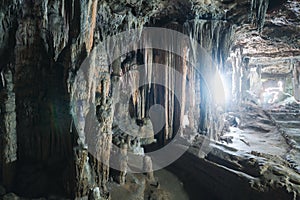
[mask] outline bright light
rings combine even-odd
[[[283,85],[282,81],[278,81],[277,83],[278,87],[270,87],[265,89],[263,93],[263,99],[264,103],[266,103],[271,104],[276,102],[277,101],[279,97],[279,93],[283,92]]]
[[[212,89],[212,93],[215,103],[219,104],[220,105],[225,105],[227,97],[225,85],[223,79],[220,74],[221,73],[216,73],[214,76],[212,84],[211,84],[213,88]]]

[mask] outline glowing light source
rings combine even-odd
[[[213,81],[211,85],[213,86],[212,91],[211,90],[215,103],[216,103],[220,105],[225,105],[228,95],[226,91],[228,91],[227,90],[224,83],[226,83],[225,82],[222,77],[220,73],[218,72],[216,73],[215,73],[214,77],[212,81]]]
[[[283,85],[282,81],[278,81],[277,83],[278,87],[270,87],[265,89],[263,93],[263,99],[264,103],[266,103],[270,104],[274,103],[278,100],[279,94],[283,92]]]

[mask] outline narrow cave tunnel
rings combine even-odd
[[[197,200],[265,199],[300,200],[300,2],[295,0],[111,0],[0,0],[0,199],[7,200],[52,199],[79,199],[98,200],[102,199]]]

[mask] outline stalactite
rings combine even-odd
[[[198,118],[194,116],[195,106],[196,102],[195,101],[195,92],[194,94],[195,88],[195,82],[196,84],[195,77],[194,68],[189,66],[188,69],[187,74],[187,78],[190,80],[188,86],[186,86],[190,89],[186,91],[189,93],[185,96],[190,97],[186,99],[188,107],[188,115],[189,127],[193,130],[197,130],[195,123],[195,120],[198,119]]]
[[[216,5],[217,2],[215,1],[200,1],[193,0],[189,1],[192,3],[192,9],[191,9],[195,14],[195,15],[200,17],[203,18],[210,18],[214,20],[219,20],[225,18],[223,13],[222,12]]]
[[[88,53],[90,52],[93,45],[94,35],[96,24],[96,23],[98,0],[90,0],[85,3],[82,3],[80,9],[81,11],[85,11],[80,13],[81,14],[80,21],[80,28],[81,37],[80,37],[82,45],[84,42],[86,46],[86,50]]]
[[[45,2],[46,5],[44,9],[45,9],[45,15],[44,19],[45,23],[44,27],[42,27],[46,32],[46,36],[48,37],[52,37],[53,42],[54,54],[54,58],[57,59],[63,48],[66,47],[67,43],[69,39],[69,26],[68,21],[66,21],[67,16],[66,16],[64,11],[65,9],[65,0],[59,2],[54,0],[50,0]]]
[[[218,63],[222,64],[224,60],[227,56],[230,48],[230,41],[232,41],[233,26],[232,26],[226,21],[209,20],[197,19],[197,17],[194,21],[188,22],[184,24],[186,30],[190,37],[196,40],[209,54],[218,65]],[[193,58],[196,58],[196,52],[192,51],[194,54]]]
[[[1,82],[3,87],[5,87],[5,81],[4,77],[3,72],[0,73],[1,77]]]
[[[170,111],[170,117],[171,129],[172,134],[175,134],[173,128],[174,130],[174,124],[175,106],[175,101],[179,101],[181,100],[176,98],[180,98],[180,96],[176,96],[173,91],[179,91],[181,96],[180,86],[177,90],[176,83],[176,79],[175,81],[176,75],[174,72],[175,71],[179,71],[181,70],[183,66],[181,60],[182,62],[182,58],[177,55],[173,53],[169,53],[171,54],[169,55],[171,60],[169,67],[169,77],[170,75],[169,81],[169,85],[171,89],[169,95],[170,100],[170,104],[174,106],[170,107],[172,108]],[[176,48],[176,47],[180,47],[180,50],[183,51],[182,46],[179,42],[174,40],[176,39],[172,38],[172,44],[170,48],[170,52],[174,52]],[[178,116],[180,120],[180,113]],[[171,139],[173,136],[174,135],[171,135]],[[183,82],[179,83],[182,84],[182,83]]]
[[[264,25],[265,19],[265,17],[269,3],[269,0],[251,0],[251,3],[250,8],[251,6],[250,13],[250,19],[253,24],[255,23],[256,24],[259,31],[260,32],[261,32]]]
[[[145,57],[144,55],[145,61],[144,61],[146,69],[145,72],[147,73],[146,75],[148,79],[148,83],[151,83],[153,74],[152,73],[153,56],[153,50],[151,49],[145,49]],[[151,88],[151,84],[150,84],[148,89],[148,93]],[[147,43],[147,41],[144,42]],[[146,46],[148,45],[146,44],[145,44]],[[145,92],[147,92],[146,90]]]
[[[9,1],[2,1],[1,9],[14,10],[0,13],[0,41],[0,55],[5,61],[0,64],[0,114],[1,149],[0,170],[2,174],[0,178],[2,185],[2,177],[9,178],[10,173],[8,168],[19,159],[20,178],[14,180],[18,185],[27,184],[27,178],[36,177],[35,168],[48,168],[41,173],[53,181],[62,175],[63,181],[55,182],[60,187],[67,190],[71,198],[85,199],[88,194],[90,199],[106,198],[106,185],[109,179],[112,142],[121,148],[121,166],[120,182],[124,183],[127,164],[127,153],[130,151],[141,156],[144,152],[141,146],[149,144],[129,134],[141,136],[147,133],[154,137],[153,128],[149,119],[149,109],[154,103],[165,107],[162,116],[166,123],[158,138],[158,142],[162,145],[166,144],[171,140],[187,114],[189,127],[192,132],[200,132],[207,135],[212,139],[216,139],[222,125],[222,109],[214,105],[206,81],[214,76],[201,76],[199,68],[206,69],[216,65],[220,71],[225,70],[224,64],[231,45],[234,19],[240,15],[243,21],[244,13],[232,17],[221,9],[237,2],[229,1],[191,0],[193,7],[187,18],[196,16],[196,20],[185,23],[185,31],[209,54],[199,55],[197,44],[188,49],[186,44],[179,44],[167,35],[155,40],[172,41],[164,47],[165,51],[150,49],[138,50],[134,54],[143,54],[143,59],[133,56],[128,63],[123,60],[128,55],[122,55],[111,62],[111,58],[122,50],[130,50],[114,41],[107,42],[107,37],[133,28],[139,29],[138,34],[126,35],[123,41],[131,41],[141,36],[143,28],[152,16],[157,19],[162,14],[162,24],[166,20],[178,21],[172,15],[165,17],[163,11],[154,17],[155,9],[165,3],[154,1],[109,1],[89,0],[35,1],[13,0],[11,5],[4,7]],[[241,99],[240,93],[247,89],[247,71],[242,69],[242,53],[237,48],[231,58],[233,62],[233,90],[237,106]],[[251,14],[261,32],[263,26],[268,0],[251,0]],[[147,176],[150,181],[154,181],[151,158],[145,155],[143,162],[144,170],[148,171]],[[299,76],[300,72],[298,64],[294,63],[294,85],[295,95],[300,96]],[[171,53],[178,45],[183,52],[184,58]],[[166,66],[163,70],[154,67],[153,61]],[[67,78],[69,94],[62,89]],[[147,39],[141,43],[141,48],[152,42]],[[183,79],[176,79],[175,70],[179,71]],[[163,82],[164,87],[157,84],[147,85],[143,81],[147,83]],[[9,61],[14,63],[6,69],[6,56]],[[15,52],[1,53],[6,50],[6,45]],[[64,76],[63,68],[69,71],[69,77]],[[54,173],[52,167],[59,164],[59,169]],[[132,94],[132,99],[126,99],[124,94]],[[212,58],[215,62],[207,62],[206,56]],[[228,14],[236,14],[234,6]],[[74,119],[70,121],[69,106]],[[145,71],[138,68],[145,63]],[[127,117],[124,124],[118,120]],[[74,180],[75,187],[67,185]],[[170,4],[167,9],[175,12]],[[181,20],[171,28],[179,26]],[[54,178],[50,177],[52,174],[59,174]],[[122,129],[125,124],[129,129]],[[219,10],[217,4],[223,5]],[[173,91],[179,92],[177,97]],[[31,163],[24,167],[23,163]],[[68,166],[63,162],[67,159]],[[180,11],[180,16],[186,11]],[[13,37],[8,39],[7,34]]]
[[[77,128],[79,136],[77,151],[79,155],[84,155],[85,150],[93,153],[94,158],[92,162],[96,163],[90,169],[90,162],[85,162],[83,167],[79,162],[80,156],[76,157],[77,163],[75,163],[76,168],[80,169],[84,167],[93,171],[97,175],[95,176],[89,175],[92,180],[87,180],[80,178],[88,173],[76,169],[75,175],[77,178],[76,184],[77,182],[76,197],[82,197],[88,194],[89,188],[93,187],[93,182],[96,182],[101,190],[101,194],[105,195],[106,191],[106,183],[108,179],[109,170],[110,145],[112,140],[110,131],[112,122],[112,105],[109,97],[110,79],[108,72],[109,68],[105,49],[101,48],[105,44],[99,43],[99,48],[90,51],[94,43],[94,34],[95,30],[97,1],[91,1],[86,4],[81,5],[81,10],[86,10],[88,14],[82,12],[81,16],[82,24],[81,28],[82,34],[80,45],[85,43],[87,52],[91,52],[88,59],[84,61],[83,65],[84,71],[79,71],[76,76],[74,81],[69,78],[69,82],[71,90],[71,96],[72,102],[82,102],[82,110],[78,110],[79,106],[75,105],[75,109],[73,112],[73,116],[80,116],[74,118]],[[74,54],[71,54],[73,62],[72,66],[76,68],[76,61],[80,55],[75,53],[79,47],[75,43],[72,47]],[[115,74],[120,65],[115,63],[116,67]],[[96,112],[98,117],[99,122],[95,121]],[[95,128],[95,124],[98,124],[100,121],[100,125]],[[85,121],[86,118],[93,119],[89,121]],[[84,119],[81,123],[77,120]],[[87,155],[87,159],[91,159],[91,157]],[[96,94],[101,96],[96,98]],[[98,105],[95,109],[95,104]]]
[[[199,58],[199,48],[196,43],[192,43],[191,56],[192,65],[198,67],[198,68],[193,76],[197,77],[197,76],[201,75],[198,80],[202,79],[202,82],[196,80],[194,86],[196,103],[193,109],[194,111],[200,108],[198,115],[198,120],[195,121],[193,126],[197,126],[195,130],[198,130],[204,134],[208,134],[212,138],[216,138],[216,134],[220,134],[215,130],[219,130],[217,119],[218,114],[214,112],[216,108],[211,102],[210,97],[212,91],[209,90],[207,83],[209,83],[214,74],[210,74],[211,77],[206,77],[201,74],[196,74],[205,68],[209,67],[209,68],[213,69],[216,65],[219,71],[223,71],[224,67],[225,60],[229,52],[231,46],[230,41],[232,41],[232,35],[234,28],[227,21],[217,20],[205,20],[197,18],[195,20],[190,22],[186,22],[184,26],[187,32],[190,36],[191,40],[196,40],[204,51],[204,52],[201,58]],[[189,114],[189,121],[192,122],[192,118],[196,115],[195,114]],[[209,62],[205,63],[211,58],[213,62]],[[201,63],[199,67],[197,63]],[[210,56],[210,58],[205,57]],[[209,76],[207,73],[206,76]]]
[[[97,24],[101,25],[97,28],[101,30],[100,31],[103,38],[110,35],[114,35],[120,32],[120,31],[124,31],[132,29],[136,29],[139,33],[136,35],[141,36],[143,27],[150,19],[150,18],[154,13],[148,12],[142,15],[135,15],[130,9],[122,11],[122,12],[118,10],[115,12],[114,7],[116,5],[113,5],[109,2],[104,1],[100,3],[98,11]],[[135,6],[140,10],[143,6],[142,1],[138,1]]]
[[[15,58],[16,66],[11,67],[17,70],[13,78],[15,82],[16,100],[18,115],[21,119],[17,128],[22,142],[20,144],[21,149],[19,153],[23,161],[32,159],[38,162],[46,162],[50,156],[56,155],[65,156],[71,159],[70,152],[73,144],[74,150],[73,155],[75,159],[74,167],[77,171],[69,175],[68,180],[76,177],[75,185],[77,186],[73,194],[78,197],[86,195],[90,187],[94,187],[91,183],[95,173],[99,179],[97,183],[103,193],[109,174],[110,145],[112,140],[112,118],[114,110],[112,100],[117,101],[119,89],[115,87],[118,81],[117,77],[111,78],[107,58],[108,52],[93,52],[96,36],[95,32],[101,31],[99,41],[100,45],[105,46],[101,41],[107,39],[104,37],[132,28],[139,28],[141,34],[143,26],[149,19],[149,15],[134,15],[128,9],[128,15],[112,13],[111,2],[105,2],[101,1],[98,9],[97,0],[92,0],[85,2],[75,0],[57,1],[50,0],[45,2],[19,1],[22,5],[21,16],[18,20],[18,27],[15,34],[16,38]],[[67,78],[68,91],[73,104],[71,112],[74,117],[73,122],[60,118],[67,118],[68,113],[61,114],[60,111],[69,107],[60,102],[60,96],[68,97],[68,94],[55,92],[61,92],[60,67],[59,58],[67,59],[63,67],[69,67],[69,74]],[[86,117],[97,112],[97,117],[100,123],[95,135],[94,145],[90,145],[89,122]],[[146,117],[146,109],[147,90],[142,90],[140,101],[135,103],[141,105],[141,117]],[[95,145],[96,157],[105,162],[96,161],[95,169],[91,168],[91,156],[87,154],[87,150],[91,150]],[[147,69],[147,78],[151,83],[152,73],[152,51],[149,51],[149,59]],[[121,72],[121,59],[116,61],[113,72]],[[132,80],[127,81],[137,87],[139,76],[131,75]],[[70,145],[67,140],[71,137],[69,131],[75,138],[79,136],[79,140]],[[83,73],[79,70],[82,66],[81,64],[90,66],[88,70]],[[33,77],[38,77],[44,80],[45,84],[38,84]],[[34,87],[37,92],[23,92]],[[91,58],[86,64],[84,59],[88,54]],[[0,78],[3,83],[6,74],[2,74]],[[139,2],[140,10],[145,5]],[[98,104],[97,109],[89,104]],[[5,39],[1,31],[0,40]],[[49,131],[40,127],[51,127]],[[74,125],[79,126],[76,133]],[[68,124],[60,126],[58,122]],[[48,99],[48,95],[56,97]],[[140,34],[130,36],[135,38]],[[100,100],[95,102],[100,94]],[[36,66],[38,70],[31,70]],[[116,45],[115,49],[122,48]],[[37,97],[36,102],[32,97]],[[33,9],[29,6],[33,3]],[[8,86],[7,80],[4,85]],[[46,86],[52,87],[54,91]],[[38,121],[42,126],[37,125]],[[11,156],[15,155],[11,151]],[[95,27],[97,22],[99,26]],[[137,89],[132,87],[133,91]]]
[[[183,52],[184,58],[183,56],[182,63],[182,67],[180,70],[180,71],[182,74],[182,83],[180,83],[181,85],[181,93],[180,106],[181,104],[180,111],[180,131],[179,129],[181,137],[183,134],[182,130],[184,119],[186,107],[186,100],[187,96],[186,94],[187,78],[188,64],[187,59],[189,55],[188,52],[188,48],[186,47],[184,47]],[[184,46],[187,44],[183,43],[182,46]]]
[[[170,53],[166,53],[166,59],[165,57],[166,63],[166,67],[163,69],[165,70],[163,74],[165,76],[163,77],[164,83],[164,100],[163,104],[165,108],[165,123],[164,138],[164,142],[166,143],[170,137],[170,130],[169,117],[170,106],[174,106],[173,105],[169,105],[169,83],[168,81],[169,77],[169,73],[170,61],[169,56],[172,56],[168,54]]]
[[[97,11],[98,0],[93,0],[91,6],[92,13],[91,14],[91,23],[90,23],[91,25],[89,37],[87,44],[87,51],[90,52],[94,42],[93,43],[94,37],[94,33],[96,25],[96,21]]]
[[[237,50],[231,55],[233,63],[232,64],[233,70],[232,87],[232,91],[233,101],[238,105],[240,104],[241,100],[241,90],[242,86],[241,79],[242,75],[241,68],[241,56],[240,51],[239,49],[235,49]]]
[[[82,139],[78,141],[79,148],[76,150],[79,152],[84,152],[87,148],[94,158],[93,160],[94,166],[91,170],[95,170],[96,177],[94,177],[95,181],[101,190],[101,194],[106,195],[106,184],[108,180],[109,172],[110,151],[112,139],[112,135],[111,131],[113,122],[112,117],[114,112],[113,108],[115,104],[112,104],[112,99],[114,99],[114,103],[118,103],[119,95],[118,81],[120,74],[120,69],[121,65],[119,60],[113,63],[114,73],[116,75],[111,78],[109,73],[108,58],[105,56],[107,52],[106,51],[103,44],[100,43],[98,48],[91,52],[89,58],[84,62],[83,67],[84,69],[79,70],[72,85],[72,90],[71,94],[72,102],[83,102],[82,111],[75,105],[73,112],[74,120],[78,125],[79,130],[78,134],[81,135]],[[92,119],[78,124],[78,120],[82,115],[82,119]],[[84,193],[78,191],[78,197],[86,195],[88,191],[84,191]],[[76,177],[80,177],[81,175],[77,169],[76,173]],[[84,185],[85,183],[81,181],[78,185]],[[85,130],[80,134],[80,129]],[[92,180],[87,183],[91,185]],[[87,142],[83,139],[87,137]],[[97,116],[98,121],[94,119]],[[110,92],[112,92],[112,96],[110,96]]]
[[[255,2],[258,0],[251,0],[250,11],[250,19],[253,24],[254,22],[255,17],[256,13],[255,15],[257,3]]]
[[[268,8],[269,0],[260,0],[258,12],[258,26],[259,32],[261,32],[265,22],[265,18],[266,14]]]

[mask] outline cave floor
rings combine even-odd
[[[239,119],[239,126],[230,126],[227,132],[222,137],[224,139],[216,142],[208,140],[205,136],[198,137],[196,141],[184,155],[165,169],[154,172],[157,183],[149,183],[144,175],[138,174],[127,174],[126,185],[120,185],[115,183],[111,183],[110,190],[113,199],[170,199],[174,200],[195,199],[199,199],[200,196],[206,199],[235,199],[239,198],[248,199],[299,199],[300,189],[300,106],[299,104],[275,105],[266,107],[262,107],[252,102],[246,102],[236,111],[228,114]],[[231,194],[230,191],[239,190]],[[201,180],[206,180],[204,184]]]
[[[241,199],[276,199],[280,200],[287,199],[300,199],[300,115],[300,104],[284,105],[276,105],[267,108],[263,108],[253,103],[246,102],[239,110],[228,114],[237,117],[240,121],[238,126],[230,126],[228,131],[222,136],[230,140],[212,141],[207,142],[204,135],[199,137],[186,153],[168,167],[154,172],[155,181],[149,181],[144,174],[127,174],[125,185],[121,185],[111,180],[107,186],[112,200],[119,199],[157,199],[184,200],[189,199],[193,200],[204,199],[212,200]]]
[[[268,110],[273,120],[275,121],[280,132],[285,136],[286,140],[290,147],[289,151],[286,157],[287,160],[290,161],[292,167],[299,173],[300,173],[300,104],[293,103],[295,104],[287,105],[282,105]]]
[[[155,171],[155,179],[157,180],[151,182],[147,179],[145,175],[141,174],[127,174],[126,183],[122,185],[118,184],[115,182],[110,182],[108,187],[111,195],[111,199],[137,199],[135,200],[142,199],[140,200],[147,199],[151,199],[155,200],[156,199],[185,200],[189,199],[188,195],[184,189],[181,181],[172,173],[164,169],[160,169],[162,170]]]
[[[298,103],[273,105],[266,108],[262,108],[254,103],[246,102],[239,110],[229,114],[239,119],[239,126],[230,126],[227,132],[222,136],[222,140],[209,143],[210,148],[203,160],[213,165],[217,165],[220,169],[225,169],[221,174],[232,173],[243,179],[248,180],[250,188],[254,188],[254,191],[263,191],[265,196],[261,196],[262,199],[272,199],[272,197],[266,193],[274,189],[279,193],[273,198],[278,199],[299,199],[300,185],[300,106]],[[231,199],[231,197],[223,198],[219,197],[215,199]],[[191,152],[197,156],[197,149]],[[204,149],[199,142],[200,149]],[[217,175],[222,176],[226,179],[225,175]],[[248,194],[254,194],[253,191]],[[225,180],[224,185],[227,185]]]
[[[239,127],[230,127],[228,132],[224,134],[224,138],[230,138],[230,141],[225,143],[226,146],[236,149],[240,152],[249,152],[253,151],[278,156],[290,162],[292,168],[293,168],[300,173],[300,108],[300,104],[284,105],[279,105],[269,106],[267,109],[250,103],[242,107],[240,112],[234,113],[241,121]]]

